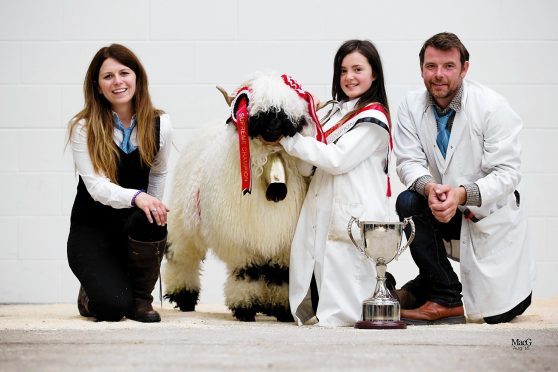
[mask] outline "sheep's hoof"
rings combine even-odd
[[[249,322],[254,322],[255,320],[256,311],[253,307],[247,308],[238,307],[236,308],[231,308],[234,317],[240,321]]]
[[[199,295],[199,291],[182,290],[174,293],[167,293],[164,297],[170,301],[176,303],[175,308],[179,308],[183,312],[191,311],[195,311],[195,307],[198,301]]]

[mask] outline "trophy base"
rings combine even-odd
[[[356,323],[354,327],[358,329],[406,329],[407,327],[406,323],[402,321],[386,320],[375,320],[377,321],[369,320],[361,320]]]

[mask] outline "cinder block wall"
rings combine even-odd
[[[464,4],[435,0],[419,1],[306,1],[208,0],[201,2],[170,0],[42,0],[0,0],[0,228],[0,303],[23,302],[74,302],[79,285],[66,263],[66,241],[76,181],[70,152],[65,147],[67,121],[82,107],[82,84],[86,69],[94,53],[102,46],[115,42],[126,44],[137,53],[147,68],[154,102],[171,115],[175,131],[175,149],[171,159],[173,165],[180,151],[209,121],[226,119],[227,108],[214,86],[219,83],[230,90],[255,71],[288,72],[323,100],[329,98],[333,55],[342,41],[353,38],[366,38],[375,41],[383,59],[391,108],[394,113],[404,92],[421,86],[417,53],[424,39],[440,31],[452,31],[460,36],[471,52],[470,77],[486,84],[506,96],[523,119],[525,126],[522,134],[525,201],[528,205],[531,238],[537,259],[538,275],[535,297],[540,298],[558,295],[554,272],[558,271],[558,251],[554,242],[558,224],[558,200],[553,196],[558,180],[558,163],[550,148],[558,142],[558,121],[554,112],[558,97],[558,24],[554,19],[558,11],[558,2],[533,0],[527,5],[519,0],[501,1],[472,0]],[[225,277],[224,265],[210,256],[205,265],[201,302],[223,303],[222,284]],[[399,261],[389,266],[401,283],[417,275],[408,251]]]

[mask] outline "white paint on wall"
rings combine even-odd
[[[502,1],[473,0],[455,5],[441,0],[413,1],[381,1],[357,0],[346,3],[314,0],[302,1],[213,0],[193,3],[176,0],[98,0],[94,2],[82,0],[0,0],[0,227],[0,303],[19,302],[74,302],[79,284],[66,263],[66,240],[76,183],[70,152],[64,151],[66,123],[83,106],[82,85],[86,69],[93,55],[99,48],[112,42],[122,43],[133,49],[144,63],[148,73],[154,102],[170,114],[175,128],[175,144],[178,149],[184,148],[209,121],[226,119],[227,108],[214,86],[218,84],[232,89],[255,71],[273,71],[289,73],[322,99],[329,99],[333,57],[342,41],[352,38],[367,38],[375,42],[383,59],[390,103],[393,113],[405,91],[421,86],[417,53],[423,41],[438,31],[456,32],[471,52],[470,76],[505,95],[523,119],[523,183],[538,271],[535,297],[558,296],[554,275],[558,268],[558,252],[555,248],[555,232],[558,227],[558,200],[550,197],[558,183],[558,164],[552,148],[558,139],[558,121],[553,109],[558,101],[558,24],[554,19],[558,11],[558,1],[535,0],[526,5],[518,0]],[[210,255],[204,264],[201,299],[203,303],[223,303],[224,265]],[[417,272],[408,252],[389,266],[401,284],[415,276]],[[394,191],[403,190],[394,173]],[[179,151],[172,151],[171,168],[175,162]]]

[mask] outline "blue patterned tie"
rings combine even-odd
[[[445,159],[450,136],[450,132],[448,127],[448,123],[449,119],[455,110],[451,109],[444,115],[440,117],[438,113],[434,107],[434,112],[436,119],[438,129],[438,133],[436,143],[441,152],[442,155]]]
[[[116,113],[113,112],[113,117],[114,123],[117,129],[121,131],[123,136],[122,143],[118,145],[123,152],[128,154],[134,151],[137,147],[132,144],[131,139],[131,135],[134,128],[136,124],[136,118],[135,114],[132,118],[130,128],[125,128],[122,122]]]

